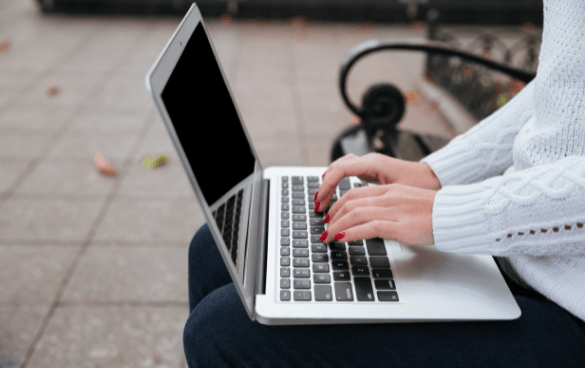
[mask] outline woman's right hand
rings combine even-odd
[[[345,177],[356,176],[363,181],[371,183],[382,184],[389,184],[396,183],[421,188],[439,190],[441,186],[439,181],[432,170],[426,163],[420,162],[412,162],[398,159],[377,153],[370,153],[363,156],[359,157],[352,154],[344,156],[332,163],[324,174],[323,181],[319,188],[315,198],[315,203],[318,204],[317,211],[322,211],[329,205],[331,198],[334,193],[339,181]]]

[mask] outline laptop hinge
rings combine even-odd
[[[269,178],[262,181],[262,187],[260,209],[259,217],[262,221],[259,221],[258,235],[257,239],[259,239],[263,242],[259,248],[258,263],[260,266],[262,271],[258,276],[256,287],[256,294],[260,294],[265,295],[266,291],[266,273],[268,238],[268,221],[269,209],[268,211],[269,204],[270,182]]]

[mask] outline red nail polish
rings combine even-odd
[[[330,217],[328,213],[324,219],[324,223],[328,223],[330,219]]]
[[[340,233],[336,235],[335,234],[335,239],[338,240],[339,240],[345,237],[346,233],[345,232],[341,232],[343,233]]]
[[[315,203],[318,195],[318,192],[316,192],[314,198]]]
[[[316,212],[318,211],[320,206],[320,202],[316,202],[315,208],[314,211]]]
[[[324,178],[326,173],[325,172],[322,176],[322,178]]]
[[[329,232],[325,231],[320,238],[320,241],[324,241],[327,237],[328,233]]]

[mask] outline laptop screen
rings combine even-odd
[[[207,203],[210,206],[235,186],[254,172],[255,159],[232,100],[206,34],[201,23],[198,23],[161,94],[162,99],[187,158]]]

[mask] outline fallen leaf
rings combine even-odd
[[[142,167],[147,170],[151,170],[155,168],[156,167],[164,165],[168,160],[169,159],[169,155],[163,153],[155,157],[147,156],[144,157],[141,163]]]
[[[110,176],[114,176],[117,174],[117,170],[107,161],[105,159],[101,153],[99,153],[95,155],[95,164],[97,168],[102,174]]]

